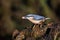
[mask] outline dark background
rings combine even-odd
[[[60,1],[58,0],[0,0],[0,33],[1,37],[0,35],[0,40],[6,40],[4,39],[9,40],[10,40],[12,32],[14,31],[12,30],[18,29],[19,30],[23,30],[24,28],[29,26],[33,24],[27,20],[22,20],[21,17],[27,14],[34,13],[34,14],[43,15],[43,16],[52,18],[53,20],[57,22],[58,21],[59,23],[60,17]],[[51,13],[51,11],[52,11],[52,12]],[[8,37],[8,38],[7,39],[7,37]]]

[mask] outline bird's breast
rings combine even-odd
[[[28,20],[35,24],[40,24],[41,21],[44,21],[42,20],[36,20],[30,19]]]

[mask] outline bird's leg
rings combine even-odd
[[[36,24],[34,24],[33,28],[37,27],[36,26]]]
[[[39,23],[39,27],[43,27],[42,26],[43,21],[40,21]]]

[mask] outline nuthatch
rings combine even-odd
[[[41,24],[41,22],[43,22],[48,19],[49,19],[51,18],[46,18],[46,17],[34,14],[29,14],[27,15],[22,17],[22,19],[26,19],[30,21],[34,24]]]
[[[45,21],[46,20],[51,18],[46,18],[46,17],[34,14],[29,14],[27,15],[22,17],[22,19],[26,19],[33,23],[34,24],[32,30],[33,30],[32,33],[34,37],[38,37],[43,35],[45,32],[47,28],[46,26],[44,30],[43,27],[43,25]],[[37,24],[39,25],[36,25]],[[43,29],[43,30],[42,31],[42,29]]]

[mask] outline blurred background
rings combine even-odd
[[[24,29],[24,28],[32,25],[32,23],[27,20],[22,20],[21,17],[27,14],[33,13],[34,14],[42,15],[43,16],[52,18],[55,22],[60,22],[59,19],[60,21],[60,0],[0,0],[0,39],[1,39],[5,38],[6,40],[8,36],[8,40],[11,36],[12,32],[16,29],[20,30],[20,31]],[[3,37],[4,38],[2,38],[2,37]]]

